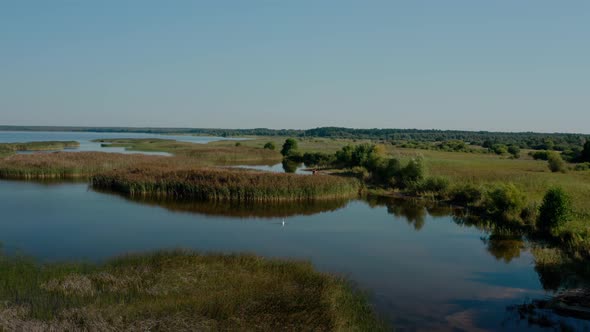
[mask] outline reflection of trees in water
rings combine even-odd
[[[371,208],[384,206],[387,208],[387,212],[399,218],[404,218],[409,224],[413,226],[415,230],[420,230],[424,227],[426,218],[429,215],[433,217],[446,217],[452,214],[452,209],[443,205],[439,205],[433,202],[426,202],[408,199],[401,199],[377,197],[369,197],[365,200]]]
[[[521,253],[526,247],[522,237],[517,235],[513,236],[506,236],[493,234],[486,238],[482,239],[487,247],[487,251],[498,260],[506,263],[510,263],[514,259],[520,257]]]
[[[298,170],[296,169],[302,164],[296,162],[290,161],[286,159],[285,158],[282,162],[282,166],[285,172],[288,173],[294,173]]]
[[[393,204],[391,205],[387,205],[387,209],[388,213],[395,215],[397,217],[401,217],[405,218],[408,223],[413,226],[415,230],[421,230],[425,224],[425,220],[427,213],[426,207],[413,204]]]
[[[539,239],[529,238],[522,228],[515,227],[480,218],[466,209],[451,209],[442,205],[438,205],[428,202],[394,199],[370,198],[366,200],[371,207],[386,206],[388,213],[407,220],[416,230],[420,230],[424,225],[427,215],[438,217],[452,216],[454,222],[461,227],[473,227],[491,235],[481,238],[488,253],[495,258],[508,264],[522,255],[523,251],[529,248],[535,259],[535,269],[542,285],[545,290],[562,292],[574,288],[590,289],[590,263],[586,260],[569,256],[564,252],[557,249],[549,249],[542,247],[543,243]],[[579,321],[573,325],[569,325],[569,321],[565,322],[555,314],[555,303],[559,303],[559,293],[554,299],[541,301],[537,300],[523,305],[507,307],[510,319],[520,321],[524,320],[528,324],[566,330],[579,325]],[[584,304],[590,314],[590,300]],[[538,303],[552,303],[539,308]],[[584,324],[590,325],[590,322],[580,321]]]

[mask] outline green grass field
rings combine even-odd
[[[176,251],[121,257],[100,265],[71,263],[41,265],[28,258],[0,256],[0,330],[13,331],[84,331],[158,330],[163,331],[259,330],[264,331],[280,330],[293,331],[384,331],[384,325],[377,320],[364,296],[353,290],[345,280],[314,271],[310,263],[265,259],[251,255],[205,255]]]

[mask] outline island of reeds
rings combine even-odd
[[[251,255],[200,254],[182,251],[175,251],[119,257],[102,264],[64,263],[41,264],[29,258],[0,256],[0,329],[8,331],[149,331],[153,330],[166,331],[254,330],[261,331],[285,330],[294,331],[380,331],[386,328],[376,319],[364,296],[350,286],[345,280],[315,271],[310,263],[267,259]]]
[[[360,188],[359,182],[355,179],[326,175],[312,176],[233,169],[211,169],[205,168],[189,170],[180,170],[166,171],[136,168],[129,170],[116,170],[94,175],[91,179],[91,184],[94,188],[111,190],[124,193],[133,196],[146,196],[167,198],[193,199],[204,201],[241,201],[245,202],[290,200],[295,201],[307,201],[321,199],[334,199],[358,195]]]
[[[69,149],[76,148],[80,146],[79,142],[75,141],[43,141],[41,142],[12,143],[0,143],[0,157],[4,157],[13,154],[18,151],[48,151]]]

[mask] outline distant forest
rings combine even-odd
[[[252,129],[183,128],[152,128],[114,127],[77,127],[33,126],[0,126],[0,131],[68,131],[91,132],[129,132],[140,133],[205,135],[225,137],[248,136],[278,136],[302,138],[307,137],[365,139],[388,141],[430,142],[462,141],[468,144],[488,147],[499,144],[528,149],[565,151],[573,149],[579,149],[586,141],[590,140],[590,135],[582,134],[515,132],[463,131],[453,130],[388,129],[357,129],[334,127],[324,127],[306,130],[258,128]]]

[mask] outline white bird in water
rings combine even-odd
[[[283,217],[282,223],[282,227],[286,226],[285,225],[285,221]]]

